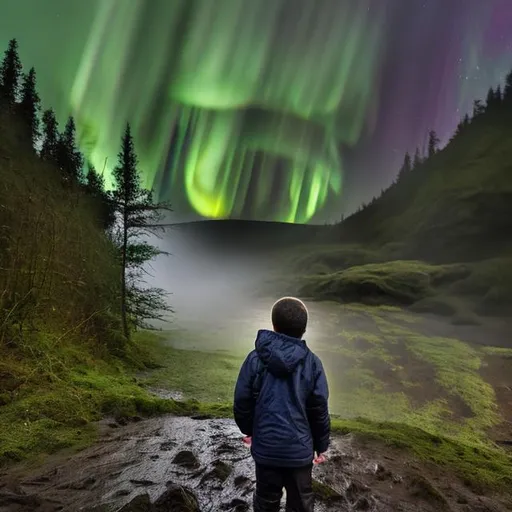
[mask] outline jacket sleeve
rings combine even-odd
[[[320,360],[316,357],[313,381],[313,389],[306,403],[307,414],[312,434],[314,447],[314,451],[318,454],[324,453],[328,449],[330,440],[330,418],[328,408],[328,401],[329,393],[327,381],[323,366]]]
[[[248,436],[252,436],[254,414],[255,402],[253,391],[253,384],[256,372],[254,361],[254,353],[250,353],[247,357],[240,370],[235,389],[234,400],[234,405],[233,409],[235,421],[241,432]]]

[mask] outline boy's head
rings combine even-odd
[[[271,316],[274,331],[285,335],[297,338],[302,338],[306,330],[308,315],[307,309],[303,302],[298,299],[291,297],[285,297],[278,300],[273,306]]]

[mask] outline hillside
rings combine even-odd
[[[59,169],[42,161],[32,149],[23,123],[3,102],[0,106],[0,466],[67,447],[83,446],[94,439],[96,432],[89,422],[109,413],[133,415],[157,410],[162,402],[149,397],[127,374],[130,364],[145,369],[142,356],[135,362],[133,349],[122,335],[118,310],[120,271],[117,255],[102,226],[100,204],[76,184],[64,183]]]
[[[512,135],[512,99],[477,114],[467,125],[463,125],[445,148],[435,154],[400,178],[378,198],[347,219],[339,228],[338,240],[344,242],[355,242],[377,247],[393,243],[401,258],[421,259],[436,263],[471,261],[510,254],[512,250],[512,146],[510,142]]]
[[[2,337],[4,344],[15,343],[18,337],[29,332],[42,332],[48,335],[58,335],[76,329],[82,334],[114,344],[113,337],[104,335],[115,323],[115,316],[109,316],[109,310],[118,293],[117,284],[119,270],[113,248],[102,230],[100,219],[100,206],[79,187],[73,184],[64,184],[58,169],[37,157],[25,135],[24,127],[19,118],[0,106],[0,237],[2,241],[0,257],[0,287],[3,291],[0,302]]]

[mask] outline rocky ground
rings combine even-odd
[[[252,493],[254,488],[254,469],[249,449],[244,445],[239,431],[231,420],[196,418],[167,417],[141,421],[126,425],[105,421],[101,424],[101,439],[95,446],[72,456],[56,456],[37,469],[19,468],[0,475],[0,512],[55,512],[161,512],[165,511],[188,512],[239,512],[251,510]],[[506,503],[503,498],[478,495],[449,473],[437,467],[420,464],[402,452],[376,443],[365,443],[349,435],[334,437],[328,462],[314,467],[314,481],[318,512],[343,511],[425,511],[504,512],[511,509],[512,502]]]

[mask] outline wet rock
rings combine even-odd
[[[173,441],[166,441],[160,445],[160,451],[170,451],[176,447],[177,446],[175,442]]]
[[[144,479],[131,479],[130,482],[131,483],[138,486],[150,486],[156,484],[153,481]]]
[[[374,507],[374,499],[364,496],[360,497],[352,507],[352,510],[357,511],[368,511],[373,509]]]
[[[154,507],[151,512],[166,512],[170,511],[177,512],[200,512],[199,504],[196,496],[191,490],[181,486],[171,484],[163,495],[158,498],[154,505]]]
[[[237,489],[239,489],[250,486],[251,484],[251,480],[247,477],[243,475],[237,475],[234,480],[234,484]]]
[[[175,464],[188,469],[196,469],[200,466],[199,462],[197,458],[192,451],[186,450],[179,452],[174,458],[172,462]]]
[[[132,499],[132,500],[121,508],[118,512],[153,512],[153,507],[150,498],[148,494],[141,494]]]
[[[346,490],[345,494],[349,502],[357,502],[360,496],[365,496],[371,491],[368,487],[362,483],[354,480],[352,480]]]
[[[223,443],[216,448],[216,452],[218,455],[222,455],[228,453],[233,453],[235,450],[235,448],[231,445],[227,443]]]
[[[430,503],[434,503],[439,510],[444,510],[449,508],[447,500],[439,490],[432,485],[432,483],[422,476],[418,475],[411,478],[408,483],[408,489],[411,496],[425,501]]]
[[[375,475],[378,480],[381,481],[392,479],[393,479],[393,473],[385,468],[383,465],[377,463],[376,468]]]
[[[395,484],[399,484],[403,483],[403,477],[399,475],[395,474],[394,474],[392,478],[393,483]]]
[[[343,500],[343,496],[338,492],[330,486],[315,479],[313,479],[312,486],[314,494],[317,500],[329,504],[338,502]]]
[[[212,470],[206,475],[205,475],[204,479],[216,479],[222,481],[220,482],[225,482],[230,475],[232,471],[232,467],[228,464],[224,462],[220,461],[216,461]]]
[[[121,497],[130,495],[132,491],[128,489],[121,489],[115,492],[114,497]]]

